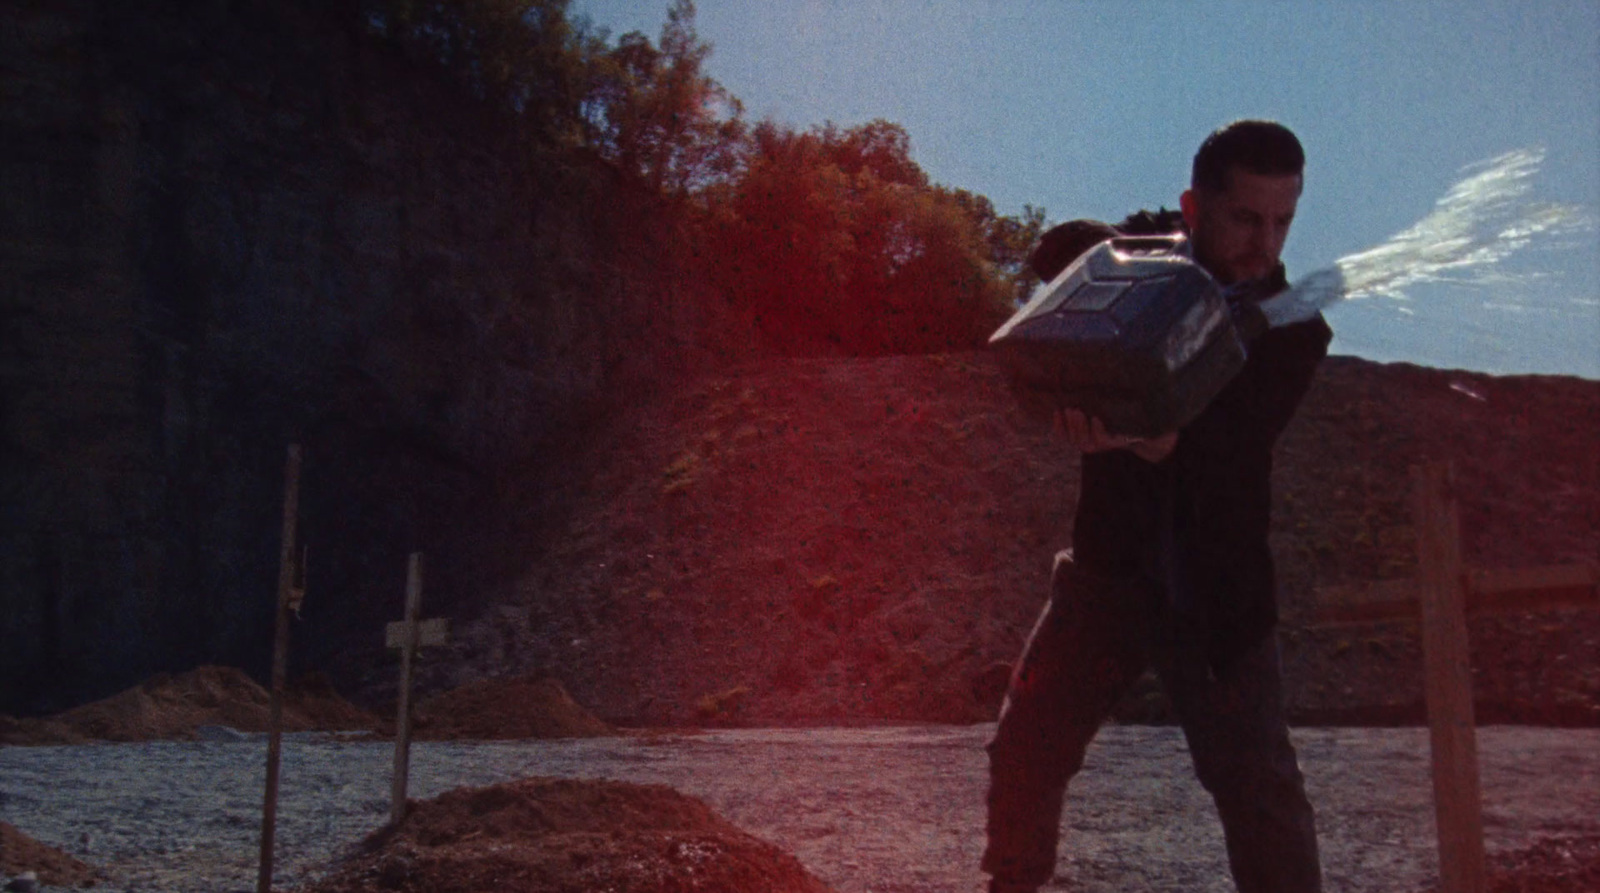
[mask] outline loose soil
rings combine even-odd
[[[99,880],[99,872],[89,865],[55,848],[36,841],[7,822],[0,821],[0,876],[19,876],[26,872],[32,872],[39,883],[46,885],[77,888],[93,886]]]
[[[270,693],[238,668],[203,666],[178,675],[160,674],[116,695],[42,719],[0,717],[0,744],[25,745],[68,744],[96,741],[194,740],[206,726],[218,726],[241,732],[263,732],[271,730]],[[281,729],[287,732],[322,730],[372,730],[376,724],[375,717],[342,698],[325,676],[313,673],[286,687],[283,705]]]
[[[433,800],[409,805],[409,812],[398,826],[386,828],[364,840],[359,853],[328,879],[304,889],[303,893],[376,893],[381,890],[420,893],[493,893],[522,890],[544,893],[586,893],[603,890],[619,893],[830,893],[830,889],[808,873],[793,856],[732,826],[699,800],[660,786],[597,780],[532,778],[488,787],[450,791]]]
[[[1526,849],[1496,855],[1489,859],[1488,893],[1592,893],[1600,889],[1600,835],[1583,835],[1542,841]],[[1430,888],[1429,893],[1439,893],[1439,888]]]
[[[596,718],[572,699],[558,681],[546,678],[517,677],[506,679],[477,680],[424,701],[417,708],[414,721],[414,737],[420,740],[486,740],[587,737],[618,734],[616,729]]]
[[[1024,414],[999,369],[984,355],[772,361],[688,382],[618,416],[576,453],[508,497],[507,514],[543,518],[542,549],[524,556],[527,573],[498,589],[489,608],[455,619],[453,645],[425,655],[419,672],[423,691],[442,691],[478,679],[529,674],[557,678],[596,716],[618,725],[745,725],[992,721],[1012,662],[1046,597],[1052,555],[1071,544],[1078,458],[1045,424]],[[1600,382],[1554,376],[1491,376],[1331,356],[1278,447],[1273,508],[1287,693],[1292,720],[1302,724],[1415,724],[1425,722],[1420,634],[1414,621],[1318,627],[1318,608],[1379,581],[1408,578],[1416,567],[1409,470],[1422,462],[1451,461],[1456,467],[1463,553],[1469,568],[1510,568],[1600,561]],[[1480,721],[1572,726],[1600,725],[1600,610],[1552,611],[1474,617],[1470,623]],[[394,671],[381,654],[352,649],[333,670],[363,704],[392,700]],[[1149,678],[1118,707],[1122,721],[1170,721],[1170,710]]]

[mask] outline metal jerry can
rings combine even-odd
[[[1176,430],[1193,419],[1243,366],[1247,355],[1222,289],[1210,274],[1190,259],[1184,235],[1116,237],[1093,246],[1042,288],[989,338],[989,345],[1000,353],[1018,386],[1102,420],[1109,432],[1148,438]]]

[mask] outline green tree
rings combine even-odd
[[[657,47],[638,31],[625,34],[614,48],[596,58],[585,108],[592,137],[600,152],[624,170],[638,176],[660,194],[684,198],[731,174],[738,164],[745,133],[742,104],[702,70],[713,47],[699,38],[694,27],[695,8],[692,0],[677,0],[670,10]]]
[[[753,128],[736,174],[705,189],[698,238],[710,282],[769,348],[783,352],[867,354],[965,349],[978,346],[1011,309],[1016,276],[1044,216],[1031,210],[1026,221],[999,216],[985,197],[932,184],[911,156],[909,134],[898,124],[877,120],[846,130],[830,123],[798,133],[767,121]]]
[[[472,95],[528,124],[531,132],[550,142],[575,146],[583,135],[582,103],[592,77],[590,58],[598,49],[594,38],[575,26],[568,16],[567,0],[358,0],[363,20],[368,30],[403,47],[411,56],[440,66]]]
[[[566,0],[347,0],[360,6],[365,26],[449,72],[473,94],[521,119],[544,146],[586,146],[662,200],[661,213],[687,281],[683,290],[723,304],[766,349],[792,353],[870,354],[976,348],[1031,285],[1025,261],[1043,226],[1044,212],[1028,207],[1020,218],[1003,216],[981,195],[932,183],[912,157],[910,136],[903,126],[881,119],[848,128],[828,123],[801,132],[769,122],[746,126],[741,103],[704,71],[713,47],[697,36],[693,0],[675,0],[656,42],[634,31],[610,45],[606,34],[568,20]]]

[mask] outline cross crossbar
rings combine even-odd
[[[1469,614],[1600,608],[1600,563],[1580,563],[1567,565],[1495,570],[1470,569],[1462,572],[1464,609]],[[1319,607],[1313,616],[1312,625],[1322,626],[1356,624],[1397,620],[1419,620],[1421,615],[1416,582],[1408,579],[1382,581],[1359,587],[1331,587],[1319,591]]]
[[[1421,622],[1425,668],[1425,694],[1429,727],[1442,893],[1483,893],[1487,888],[1466,617],[1468,613],[1600,608],[1600,563],[1499,570],[1464,569],[1461,561],[1454,470],[1447,462],[1413,469],[1413,509],[1418,551],[1417,578],[1384,581],[1364,587],[1322,590],[1313,623],[1320,626],[1399,620]]]
[[[432,618],[415,622],[417,633],[417,646],[422,647],[435,647],[447,644],[449,640],[449,623],[447,618]],[[395,621],[387,624],[385,630],[385,641],[387,649],[398,649],[407,647],[409,643],[409,633],[411,625],[406,621]]]

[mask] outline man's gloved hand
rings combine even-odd
[[[1176,446],[1178,432],[1174,431],[1154,438],[1141,438],[1112,434],[1107,431],[1099,418],[1092,418],[1077,410],[1061,407],[1055,417],[1057,428],[1062,431],[1071,445],[1082,453],[1091,453],[1114,449],[1127,449],[1147,462],[1156,463],[1166,458]]]

